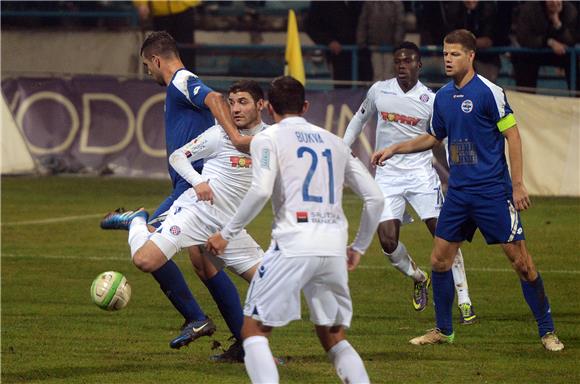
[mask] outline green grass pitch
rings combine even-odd
[[[178,351],[169,349],[168,343],[181,325],[181,320],[150,276],[139,271],[131,264],[125,231],[102,231],[97,224],[104,213],[120,206],[154,208],[169,192],[169,181],[108,178],[69,177],[32,178],[2,178],[1,313],[1,382],[9,383],[249,383],[242,364],[218,364],[209,362],[213,339],[227,345],[229,334],[208,292],[195,276],[184,254],[177,255],[176,259],[204,310],[216,320],[218,331],[212,338],[203,338]],[[534,321],[522,295],[517,277],[499,248],[486,246],[480,235],[463,247],[470,292],[480,322],[471,326],[459,326],[455,311],[456,341],[454,345],[419,347],[409,345],[408,340],[434,325],[432,304],[422,313],[414,313],[411,303],[412,283],[387,264],[376,239],[350,280],[355,315],[347,336],[362,356],[372,381],[380,383],[580,383],[580,200],[569,198],[533,198],[533,207],[522,215],[529,248],[544,279],[558,332],[567,348],[560,353],[547,353],[541,346]],[[303,320],[274,331],[271,346],[275,355],[292,357],[286,365],[279,367],[281,381],[287,383],[338,383],[337,377],[318,343],[308,319],[307,307],[303,307]],[[90,301],[89,290],[93,278],[107,269],[125,273],[134,290],[128,308],[114,314],[100,310]],[[417,222],[402,229],[402,239],[420,266],[427,266],[432,241],[423,223]],[[269,244],[271,213],[269,205],[248,229],[264,248]],[[351,239],[358,224],[360,200],[347,192],[344,203],[345,212],[350,219]],[[244,299],[247,285],[241,278],[233,277]]]

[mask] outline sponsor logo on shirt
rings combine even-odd
[[[467,99],[468,100],[464,100],[461,105],[461,108],[464,113],[470,113],[473,109],[473,103],[471,100]]]
[[[459,98],[463,98],[465,96],[462,94],[454,94],[453,97],[453,99]]]
[[[415,126],[422,120],[419,118],[413,117],[391,112],[380,112],[383,119],[383,120],[391,122],[398,122],[402,124],[406,124],[408,125]]]
[[[232,167],[235,168],[251,168],[252,162],[251,158],[238,156],[230,156],[230,162]]]
[[[311,212],[311,216],[310,220],[312,223],[329,224],[335,224],[339,222],[341,217],[337,214],[332,212],[319,212],[313,211],[315,212]]]
[[[309,221],[308,218],[308,212],[304,211],[297,211],[296,214],[297,222],[300,223],[304,223]]]
[[[472,142],[466,140],[462,142],[455,142],[451,143],[449,147],[450,151],[450,165],[473,165],[478,163],[478,158],[476,148],[473,142]]]

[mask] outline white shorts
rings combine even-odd
[[[206,208],[201,203],[186,207],[174,204],[169,210],[166,218],[159,228],[149,237],[162,251],[169,260],[180,250],[196,245],[203,245],[211,235],[220,230],[222,225],[217,214],[211,215],[211,208]],[[226,267],[236,274],[240,275],[259,263],[262,259],[264,253],[261,248],[247,232],[246,230],[242,230],[239,235],[230,241],[223,254],[218,256],[219,260],[204,251],[204,255],[209,257],[219,270]]]
[[[307,303],[310,310],[310,319],[315,325],[328,326],[341,325],[349,328],[352,316],[352,304],[348,284],[348,276],[346,259],[342,257],[284,257],[281,251],[271,246],[253,278],[248,292],[244,309],[244,315],[255,319],[268,326],[279,327],[301,318],[301,305],[300,292],[303,291]]]
[[[440,179],[433,168],[432,172],[418,174],[414,173],[406,175],[392,176],[388,177],[382,175],[375,178],[384,196],[384,208],[381,217],[380,222],[397,219],[403,222],[404,215],[406,206],[406,202],[409,202],[422,221],[432,218],[438,218],[443,202]]]

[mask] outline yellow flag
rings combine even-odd
[[[296,18],[295,14],[293,10],[289,10],[287,33],[287,39],[285,55],[285,66],[284,75],[291,76],[305,85],[305,73],[298,30]]]

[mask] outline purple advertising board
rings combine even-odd
[[[2,82],[3,94],[17,124],[21,129],[32,155],[40,162],[46,164],[60,164],[65,170],[102,172],[106,170],[124,176],[162,177],[167,175],[167,155],[165,151],[163,117],[165,89],[149,80],[124,80],[112,77],[98,77],[79,76],[70,78],[37,78],[23,77],[7,79]],[[310,108],[305,116],[309,121],[342,137],[349,122],[364,98],[366,92],[357,88],[322,92],[307,92]],[[353,146],[353,151],[367,166],[374,147],[375,135],[375,121],[369,123],[361,136]],[[264,121],[270,121],[269,117],[264,114]]]

